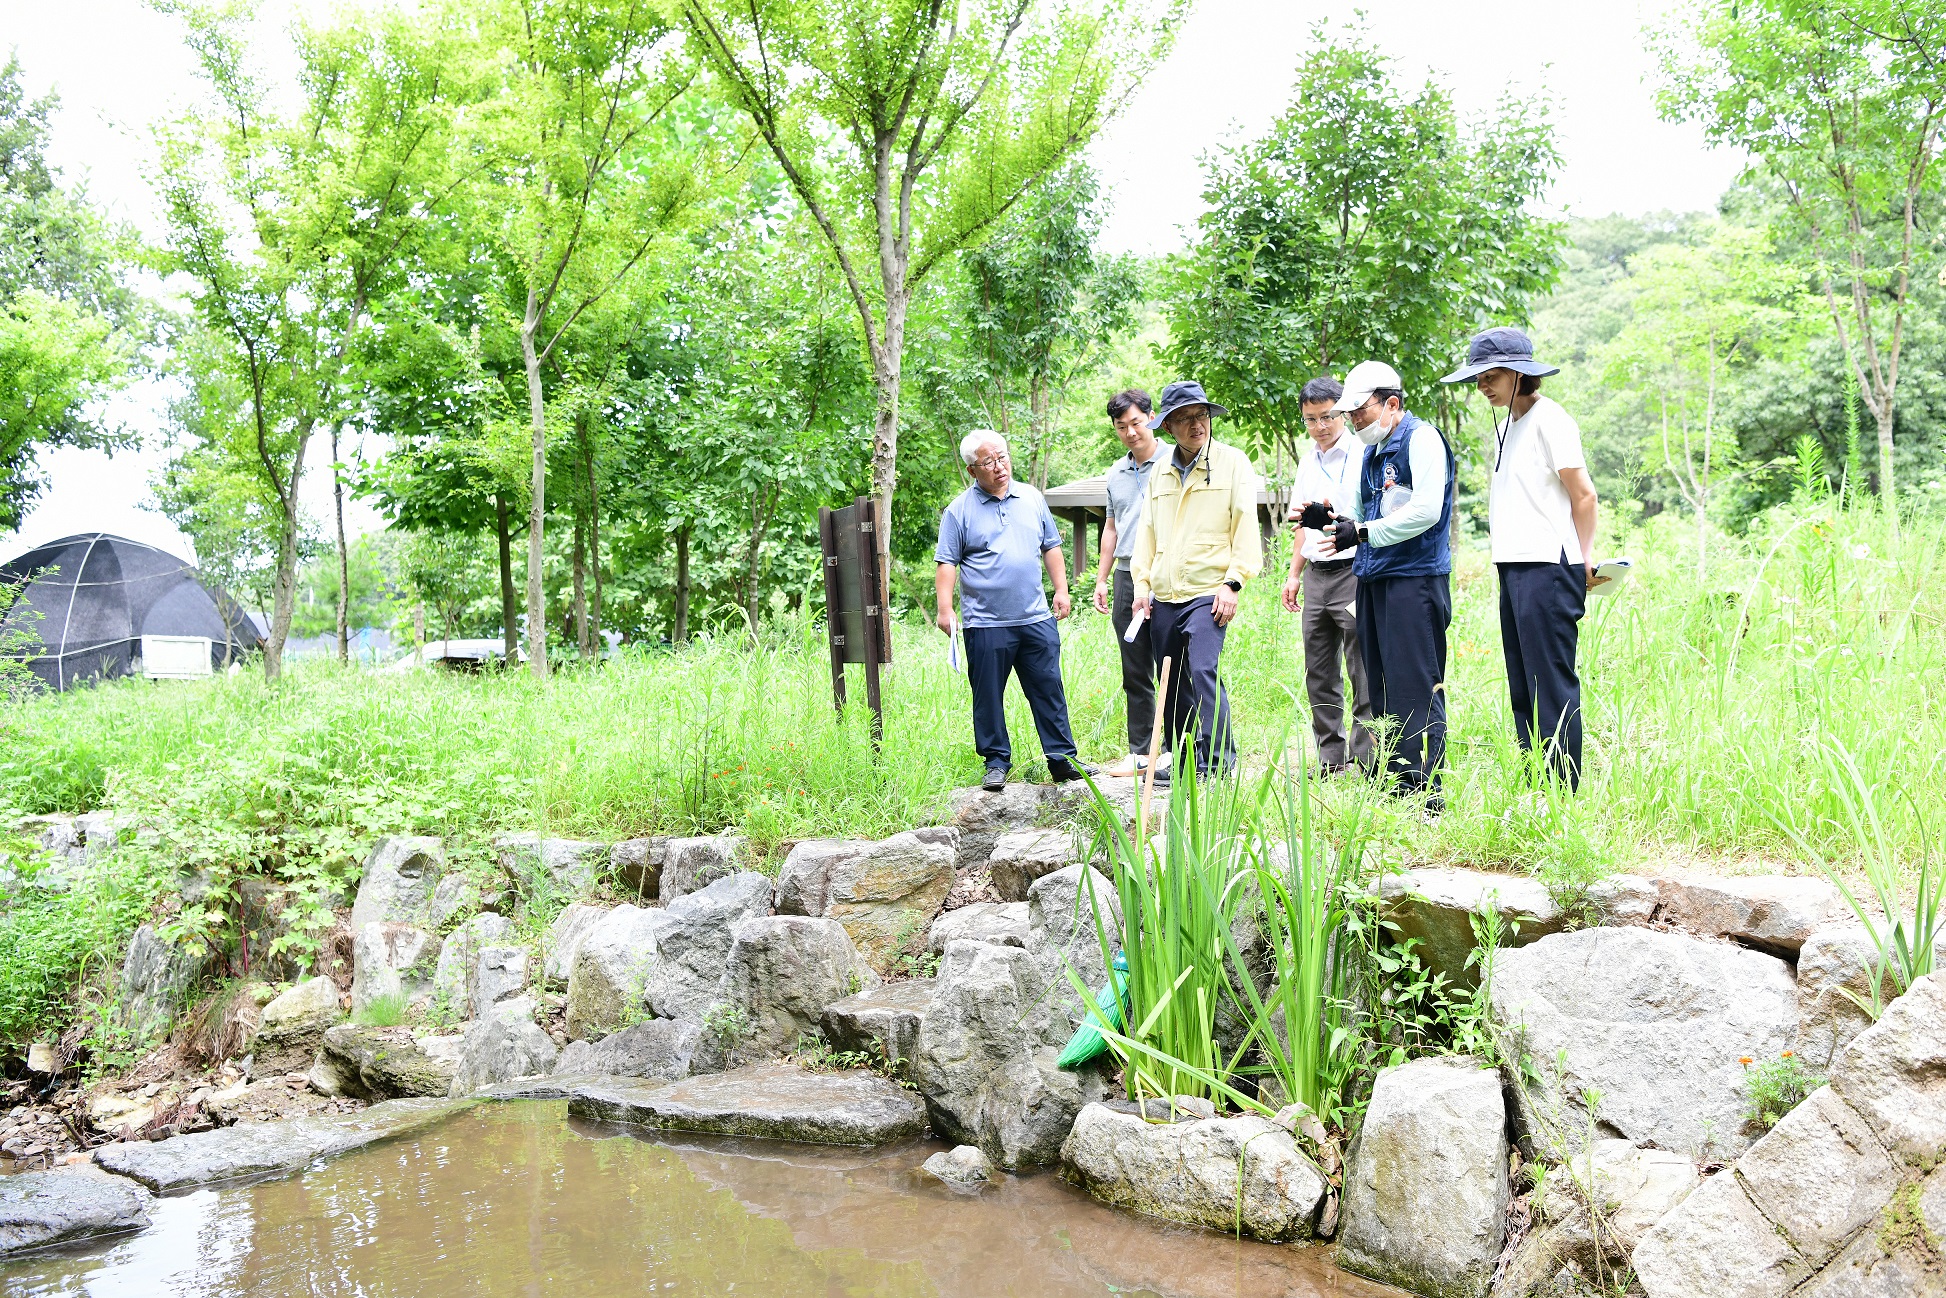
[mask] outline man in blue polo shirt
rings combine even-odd
[[[936,557],[936,622],[949,637],[954,630],[953,591],[958,582],[977,751],[985,761],[984,789],[1002,790],[1011,767],[1011,748],[1004,715],[1004,691],[1009,673],[1016,675],[1030,707],[1051,777],[1058,782],[1078,779],[1095,769],[1077,762],[1060,670],[1060,641],[1056,621],[1071,612],[1065,564],[1053,519],[1039,491],[1013,481],[1006,441],[991,430],[976,430],[963,440],[959,450],[975,481],[943,511]],[[1043,567],[1054,586],[1052,612],[1040,581]]]

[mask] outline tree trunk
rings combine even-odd
[[[1890,392],[1880,404],[1876,422],[1879,465],[1879,493],[1882,510],[1896,529],[1897,521],[1893,434],[1895,411]]]
[[[415,600],[413,614],[415,645],[415,660],[423,663],[423,652],[426,642],[426,615],[423,599]]]
[[[690,574],[689,555],[690,525],[686,524],[675,533],[677,556],[676,587],[672,635],[672,641],[679,645],[687,642],[690,601]]]
[[[273,581],[273,608],[269,635],[265,644],[265,678],[270,683],[281,678],[283,651],[294,615],[295,595],[297,580],[299,525],[299,485],[311,430],[308,423],[300,427],[290,478],[280,502],[281,513],[277,568]]]
[[[590,568],[592,577],[592,601],[589,611],[590,639],[597,657],[601,656],[604,643],[601,636],[602,584],[599,520],[600,516],[598,478],[596,470],[595,449],[591,438],[587,459]]]
[[[585,571],[585,527],[580,508],[577,504],[574,520],[572,563],[573,602],[572,607],[572,623],[578,654],[584,659],[589,656],[589,647]]]
[[[511,559],[511,513],[504,495],[496,492],[494,497],[503,629],[504,660],[510,666],[516,662],[519,645],[517,629],[517,610]]]
[[[532,450],[528,548],[528,568],[526,576],[527,636],[530,672],[540,681],[548,679],[547,638],[543,598],[546,465],[546,437],[544,396],[535,336],[540,324],[539,298],[530,288],[519,338],[526,372],[530,411]]]
[[[768,518],[761,505],[762,492],[751,495],[751,529],[747,540],[744,583],[744,606],[749,644],[754,648],[758,642],[759,588],[761,561],[761,549],[767,528]]]
[[[892,504],[897,482],[896,463],[899,421],[904,305],[901,301],[895,312],[888,303],[887,340],[884,346],[874,349],[874,377],[878,398],[873,440],[872,489],[877,515],[877,544],[883,581],[881,597],[889,596]],[[895,314],[899,325],[895,336],[892,324]]]
[[[331,432],[331,448],[333,460],[333,484],[339,583],[336,616],[338,660],[342,663],[348,662],[349,632],[349,591],[348,554],[344,518],[344,497],[340,458],[341,423],[334,421]]]

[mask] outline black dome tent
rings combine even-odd
[[[52,689],[62,690],[78,682],[129,675],[138,669],[143,635],[207,637],[211,642],[212,669],[219,669],[262,640],[241,607],[218,586],[205,581],[189,562],[149,545],[100,532],[67,537],[36,548],[0,566],[0,582],[18,593],[4,621],[4,631],[26,631],[40,643],[28,645],[23,656],[30,671]]]

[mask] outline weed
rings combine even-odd
[[[407,1020],[408,996],[401,992],[376,997],[352,1014],[352,1021],[356,1024],[373,1027],[389,1027],[403,1025]]]
[[[1905,1251],[1920,1257],[1933,1271],[1946,1267],[1946,1247],[1939,1234],[1930,1228],[1924,1216],[1920,1182],[1908,1182],[1895,1191],[1883,1212],[1877,1238],[1881,1248],[1889,1255]]]
[[[754,1027],[745,1008],[732,1002],[719,1002],[704,1014],[703,1023],[705,1030],[726,1048],[734,1048],[750,1035]]]
[[[1822,1078],[1813,1074],[1792,1051],[1784,1051],[1778,1058],[1759,1062],[1747,1056],[1739,1060],[1745,1071],[1743,1089],[1746,1101],[1746,1124],[1761,1130],[1768,1130],[1824,1083]]]

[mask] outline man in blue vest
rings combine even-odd
[[[1334,554],[1357,548],[1353,571],[1358,583],[1355,626],[1376,716],[1394,721],[1387,771],[1401,793],[1425,793],[1431,814],[1442,808],[1438,782],[1445,751],[1447,632],[1451,622],[1450,531],[1455,499],[1455,461],[1443,433],[1404,409],[1401,378],[1389,364],[1369,360],[1352,367],[1334,411],[1346,412],[1353,431],[1370,450],[1363,459],[1357,519],[1337,518],[1331,534]]]

